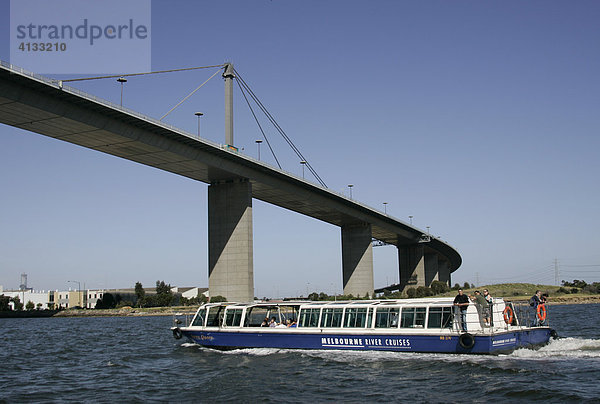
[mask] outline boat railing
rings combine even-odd
[[[497,332],[501,332],[549,325],[548,307],[544,305],[540,310],[540,312],[527,304],[517,302],[505,301],[502,299],[494,299],[493,303],[487,307],[483,307],[473,302],[470,304],[466,317],[466,332],[492,334]],[[463,332],[462,319],[459,308],[455,306],[453,313],[453,330],[458,333]]]
[[[187,327],[191,325],[191,322],[195,314],[188,313],[184,313],[176,312],[178,313],[173,313],[172,318],[173,326],[176,327]]]
[[[525,327],[530,327],[549,326],[548,305],[542,304],[540,308],[530,306],[529,304],[521,302],[513,302],[507,301],[507,307],[511,307],[515,314],[516,320],[514,326]]]

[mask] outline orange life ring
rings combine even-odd
[[[537,308],[537,316],[540,322],[546,321],[545,320],[547,316],[547,312],[546,308],[544,304],[539,304]]]
[[[514,316],[512,308],[510,306],[506,306],[503,312],[504,320],[506,324],[512,324]]]

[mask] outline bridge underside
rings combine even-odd
[[[253,299],[252,236],[251,198],[255,198],[323,221],[342,228],[343,268],[344,290],[355,295],[372,294],[372,250],[365,244],[367,228],[372,237],[399,248],[399,257],[403,255],[403,249],[418,245],[423,235],[423,231],[341,195],[216,144],[192,136],[170,126],[104,101],[98,100],[39,77],[34,77],[11,70],[4,63],[0,68],[0,123],[37,133],[170,172],[209,184],[209,216],[211,220],[209,231],[209,281],[212,295],[224,293],[226,297],[238,300]],[[427,245],[427,252],[437,256],[439,279],[449,279],[449,274],[461,265],[461,257],[451,246],[434,237]],[[216,191],[228,187],[218,184],[233,183],[244,184],[247,188],[235,202],[228,191]],[[224,218],[220,218],[223,208],[216,206],[225,200],[231,205]],[[235,219],[243,222],[231,228],[230,218],[242,214]],[[231,267],[230,253],[239,255]],[[408,274],[409,269],[404,269],[401,258],[400,263],[401,274]],[[435,276],[424,273],[425,284]],[[439,270],[441,261],[447,270]],[[413,271],[421,271],[418,263]]]

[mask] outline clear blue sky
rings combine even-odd
[[[452,282],[492,283],[515,281],[554,284],[554,259],[558,259],[562,279],[600,281],[600,74],[600,3],[593,1],[284,1],[280,0],[174,1],[152,1],[152,68],[156,70],[232,62],[332,190],[347,192],[347,184],[354,184],[353,197],[382,211],[384,201],[390,214],[425,229],[456,247],[463,257],[463,266],[453,274]],[[17,288],[21,271],[29,274],[29,285],[37,289],[65,289],[77,280],[89,287],[132,287],[137,280],[150,287],[159,279],[176,286],[207,285],[207,185],[5,125],[0,127],[0,285]],[[341,236],[338,228],[254,200],[254,251],[255,293],[258,297],[341,291]],[[158,118],[213,73],[207,70],[130,79],[125,88],[124,106]],[[195,134],[195,111],[203,111],[202,136],[223,143],[223,81],[216,77],[165,120]],[[236,89],[235,143],[248,155],[257,155],[255,140],[261,135]],[[397,256],[395,247],[374,248],[375,287],[397,280]],[[119,103],[119,84],[110,80],[76,84],[77,88]],[[302,166],[270,127],[268,133],[286,170],[300,175]],[[8,61],[8,2],[3,0],[0,15],[0,58]],[[262,158],[274,163],[263,143]]]

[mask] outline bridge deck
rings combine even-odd
[[[2,62],[0,69],[0,122],[5,124],[41,134],[207,183],[246,178],[252,183],[252,197],[339,226],[358,223],[368,223],[372,225],[373,238],[398,246],[416,244],[421,238],[423,231],[406,223],[337,193],[244,155],[226,149],[221,145],[194,136],[171,126],[66,86],[61,86],[58,82],[17,69]],[[461,257],[453,247],[435,237],[425,245],[427,249],[437,252],[450,261],[450,270],[455,271],[462,263]]]

